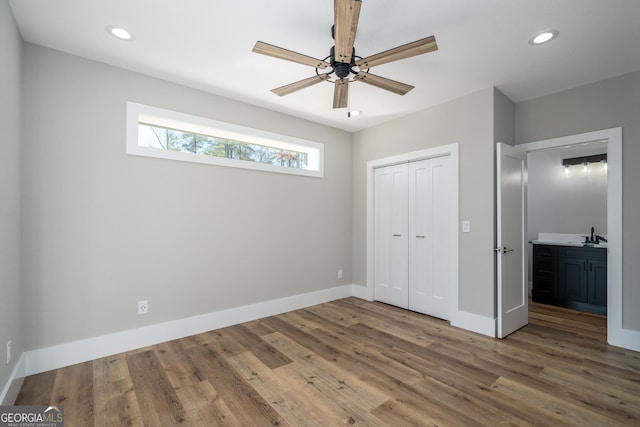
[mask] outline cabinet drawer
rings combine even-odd
[[[534,267],[533,274],[537,277],[554,277],[556,269],[555,266],[555,258],[551,257],[540,257],[536,256],[534,259]]]
[[[577,247],[560,247],[558,253],[559,256],[564,257],[578,257],[585,258],[602,260],[606,260],[607,256],[607,248]]]
[[[533,252],[534,256],[541,257],[554,257],[556,256],[558,247],[557,246],[549,245],[543,245],[535,244],[533,248]]]
[[[555,278],[541,278],[537,277],[534,282],[533,290],[550,294],[552,294],[555,286]]]

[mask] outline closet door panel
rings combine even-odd
[[[374,273],[375,299],[382,302],[391,303],[390,278],[390,271],[391,227],[390,215],[391,197],[391,173],[388,167],[374,170],[375,178],[374,211]]]
[[[409,309],[444,319],[450,319],[450,308],[449,291],[451,284],[450,276],[451,254],[449,217],[451,212],[451,198],[447,190],[450,170],[449,165],[449,156],[411,163],[409,169]]]
[[[431,232],[432,238],[432,288],[430,314],[443,319],[449,320],[451,316],[450,290],[452,285],[451,280],[451,266],[454,255],[452,251],[451,240],[452,232],[450,228],[451,206],[451,194],[449,190],[450,174],[450,156],[433,159],[434,164],[431,170],[432,186]]]
[[[409,271],[409,309],[427,314],[432,270],[432,252],[430,222],[430,203],[431,199],[430,170],[426,161],[410,163],[409,180]]]
[[[377,300],[405,308],[408,308],[408,249],[407,244],[408,222],[407,212],[408,206],[407,194],[408,178],[408,166],[404,164],[375,170],[375,243],[375,291]]]

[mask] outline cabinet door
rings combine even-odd
[[[533,291],[534,296],[549,297],[552,295],[556,277],[555,266],[555,258],[547,257],[534,256],[533,261]]]
[[[581,302],[587,302],[587,267],[588,261],[582,257],[560,257],[558,264],[558,274],[556,294],[554,296],[559,299]]]
[[[596,258],[589,260],[588,283],[589,281],[588,298],[588,302],[595,305],[606,306],[607,304],[607,262],[605,256],[604,260]]]
[[[451,212],[451,195],[448,189],[450,169],[450,156],[409,163],[409,309],[447,320],[450,320],[450,308],[451,268],[453,255],[451,240],[452,232],[450,224]]]
[[[556,270],[557,248],[552,246],[535,244],[533,247],[533,284],[532,295],[534,301],[547,302],[552,296],[556,286],[557,274]]]
[[[408,242],[407,238],[408,228],[408,164],[381,168],[375,170],[374,219],[375,226],[374,243],[375,250],[374,271],[375,298],[380,301],[408,309]]]

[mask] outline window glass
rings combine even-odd
[[[136,155],[254,169],[319,177],[323,177],[323,144],[313,142],[239,126],[134,103],[128,103],[127,136],[127,153]]]

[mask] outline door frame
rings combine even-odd
[[[459,232],[458,228],[459,208],[459,143],[445,145],[417,151],[400,154],[373,160],[367,162],[366,171],[367,176],[366,209],[366,260],[367,264],[366,273],[366,288],[364,298],[373,301],[375,297],[374,278],[374,237],[375,233],[374,220],[374,170],[381,167],[446,156],[451,156],[451,173],[452,179],[450,190],[453,194],[452,211],[450,226],[452,231],[451,242],[451,249],[454,256],[451,265],[451,319],[453,320],[458,312],[458,269],[459,249],[458,245]]]
[[[622,143],[622,127],[601,130],[521,144],[515,146],[528,152],[606,140],[607,144],[607,163],[609,164],[607,180],[607,229],[608,237],[607,300],[607,339],[609,344],[638,351],[640,351],[640,332],[623,328],[623,317],[622,260],[623,256],[622,247]]]

